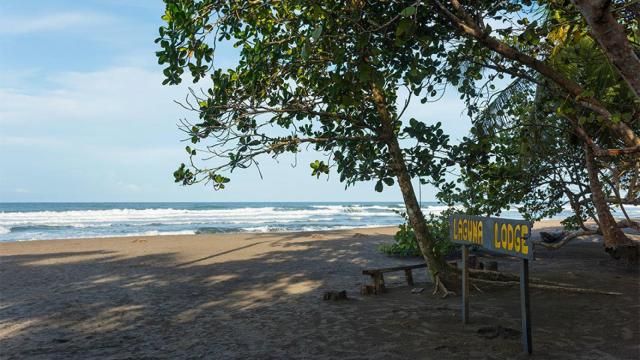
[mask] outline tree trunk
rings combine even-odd
[[[638,98],[640,98],[640,60],[633,50],[625,32],[624,28],[614,17],[611,11],[611,0],[573,0],[573,2],[582,14],[590,28],[593,36],[604,51],[606,55],[621,76]]]
[[[382,129],[381,127],[382,136],[385,137],[389,152],[392,160],[390,164],[396,176],[404,201],[410,226],[413,228],[420,250],[436,285],[450,274],[449,267],[441,256],[433,251],[435,241],[422,212],[418,201],[405,163],[403,154],[395,133],[391,116],[387,108],[386,100],[381,90],[374,84],[371,85],[373,99],[375,103],[376,109],[381,119]],[[446,296],[446,289],[443,289]]]
[[[628,260],[633,261],[637,261],[637,248],[632,242],[617,225],[616,221],[612,215],[609,208],[598,176],[598,172],[593,151],[586,143],[583,146],[585,154],[586,167],[588,173],[590,186],[592,194],[592,199],[598,218],[600,229],[603,235],[605,250],[616,258],[624,257]]]

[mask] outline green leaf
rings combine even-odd
[[[163,20],[167,22],[170,22],[172,18],[171,14],[169,10],[166,10],[164,15],[160,18]]]
[[[415,6],[409,6],[401,11],[400,14],[403,17],[409,17],[416,14],[417,10]]]
[[[314,30],[312,33],[312,38],[314,41],[315,42],[319,39],[321,35],[323,30],[323,26],[322,25],[318,25]]]
[[[414,22],[408,19],[402,19],[398,24],[398,25],[395,32],[396,39],[398,39],[411,35],[415,30],[416,24],[415,26]]]
[[[383,181],[387,186],[393,186],[394,184],[394,179],[392,178],[384,178]]]
[[[383,190],[383,185],[382,181],[378,180],[375,186],[375,191],[378,192],[382,192]]]

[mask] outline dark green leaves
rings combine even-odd
[[[312,33],[312,38],[314,42],[318,41],[321,35],[323,30],[323,26],[322,25],[318,25],[314,30]]]
[[[177,183],[181,183],[184,185],[192,185],[195,180],[195,176],[191,170],[186,168],[186,166],[183,162],[178,169],[173,173],[175,182]]]
[[[384,188],[382,181],[380,180],[379,179],[376,183],[375,187],[375,191],[378,192],[382,192],[383,190],[383,186]]]
[[[406,41],[409,40],[416,30],[416,26],[415,22],[410,19],[404,18],[398,22],[395,33],[396,40],[396,44],[402,44]]]
[[[213,186],[215,190],[221,190],[225,188],[225,184],[229,182],[230,180],[229,178],[222,176],[218,174],[212,173],[211,175],[210,173],[210,178],[213,182]]]
[[[407,7],[400,12],[400,16],[405,17],[409,17],[416,14],[417,10],[415,6],[410,6],[408,7]]]

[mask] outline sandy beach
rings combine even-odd
[[[359,288],[371,280],[361,275],[362,269],[420,263],[420,258],[391,258],[375,250],[378,244],[391,242],[395,227],[304,233],[250,233],[11,242],[0,244],[0,359],[183,359],[192,358],[221,359],[450,359],[498,359],[523,358],[519,335],[503,335],[489,339],[479,328],[498,326],[520,330],[518,288],[483,285],[471,295],[471,324],[462,326],[460,314],[460,297],[441,298],[432,295],[425,271],[415,271],[416,287],[424,287],[426,291],[413,295],[399,272],[386,277],[389,292],[378,296],[360,296]],[[538,250],[531,272],[533,277],[601,290],[622,292],[620,296],[571,293],[539,289],[531,290],[534,358],[595,359],[637,359],[640,355],[640,313],[638,271],[611,260],[594,238],[576,241],[557,252]],[[324,291],[347,290],[349,301],[322,301]],[[496,257],[501,271],[515,272],[519,263],[513,258]],[[536,231],[557,226],[555,221],[536,223]]]

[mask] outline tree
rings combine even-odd
[[[519,102],[500,101],[503,108],[493,114],[502,117],[506,114],[522,118],[522,110],[532,108],[530,103],[536,98],[556,105],[545,109],[547,115],[537,117],[545,120],[536,126],[561,126],[566,134],[557,134],[553,141],[563,141],[568,148],[576,138],[581,142],[582,160],[574,159],[572,164],[579,164],[588,171],[586,181],[590,188],[591,204],[596,209],[600,230],[604,236],[606,248],[616,255],[630,246],[631,257],[637,257],[637,249],[618,227],[606,201],[608,197],[598,174],[601,167],[610,168],[616,174],[634,174],[638,172],[638,158],[640,143],[637,133],[640,120],[640,99],[633,90],[633,61],[626,63],[619,60],[632,45],[625,36],[603,40],[603,34],[593,29],[589,32],[584,19],[575,8],[562,1],[538,1],[535,5],[530,1],[489,4],[478,2],[463,4],[456,0],[442,2],[435,0],[432,6],[466,38],[464,42],[451,45],[451,66],[445,77],[456,83],[462,73],[466,79],[458,89],[466,96],[470,115],[481,112],[484,92],[494,87],[493,80],[506,75],[516,79],[506,90],[511,96],[518,91]],[[621,17],[614,32],[637,38],[638,17]],[[637,178],[627,175],[628,185],[627,199],[635,199],[637,195]],[[482,78],[481,72],[489,70],[489,80],[479,87],[475,84]],[[616,70],[609,70],[606,58],[613,59]],[[516,196],[517,192],[503,197],[503,201]],[[620,192],[616,192],[617,204],[622,202]],[[577,1],[580,10],[584,10],[584,2]],[[500,192],[493,203],[501,203]],[[596,42],[609,44],[598,49]],[[610,8],[604,12],[612,19]],[[626,11],[630,7],[622,7],[615,10]],[[501,179],[497,182],[507,183],[507,179]],[[553,194],[567,193],[567,189]],[[514,106],[521,106],[520,112]],[[548,166],[557,164],[551,161]],[[491,173],[484,173],[489,178]]]
[[[629,152],[640,153],[640,138],[619,115],[611,111],[588,90],[544,61],[547,48],[541,41],[549,31],[549,27],[535,21],[531,22],[525,17],[517,22],[524,28],[520,31],[511,26],[494,31],[505,40],[492,36],[493,28],[484,24],[490,20],[498,20],[512,21],[515,13],[522,11],[524,6],[532,6],[532,0],[512,3],[488,4],[476,2],[463,5],[457,0],[450,0],[451,10],[439,1],[433,0],[434,6],[456,29],[473,42],[464,45],[478,45],[498,55],[498,57],[484,56],[489,63],[483,65],[516,76],[522,76],[532,79],[530,71],[540,75],[568,100],[599,115],[604,122],[629,148]],[[540,5],[559,12],[565,11],[564,2],[552,1],[538,1]],[[637,26],[637,23],[630,23],[630,27]]]
[[[165,26],[160,28],[158,42],[163,49],[157,53],[159,64],[166,64],[164,84],[179,84],[187,70],[195,83],[209,75],[213,85],[204,92],[192,91],[184,106],[199,113],[198,122],[183,122],[183,128],[193,144],[185,148],[191,159],[189,166],[183,164],[174,174],[177,181],[187,185],[199,182],[211,183],[217,190],[226,187],[232,171],[259,165],[260,156],[277,157],[285,153],[296,153],[309,146],[328,155],[328,160],[311,163],[312,175],[318,176],[335,168],[346,187],[358,181],[377,180],[375,188],[378,192],[397,182],[402,193],[408,218],[434,282],[435,290],[447,294],[446,282],[454,277],[452,270],[434,249],[436,241],[419,206],[411,180],[418,175],[436,184],[443,183],[446,159],[441,156],[448,150],[448,138],[438,124],[428,125],[415,119],[402,122],[402,115],[412,96],[401,109],[397,105],[399,91],[404,88],[414,96],[427,97],[434,91],[430,76],[441,63],[435,53],[444,53],[443,41],[448,35],[448,29],[431,27],[425,15],[417,13],[418,2],[407,3],[331,2],[286,1],[272,2],[166,0]],[[234,68],[225,70],[214,64],[216,44],[221,41],[232,42],[240,51],[240,60]],[[203,167],[197,158],[200,154],[209,160]]]

